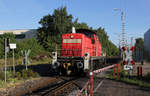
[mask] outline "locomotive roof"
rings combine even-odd
[[[96,34],[94,31],[87,29],[77,29],[76,32],[79,33],[83,33],[84,32]]]
[[[77,28],[76,33],[87,33],[96,34],[94,31],[87,29],[78,29]]]
[[[80,33],[84,34],[90,38],[93,38],[93,34],[96,34],[94,31],[86,29],[78,29],[77,28],[76,33]]]

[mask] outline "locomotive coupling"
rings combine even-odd
[[[66,68],[71,66],[71,63],[64,63],[63,66],[65,68],[66,70]]]

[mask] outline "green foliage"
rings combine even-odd
[[[39,24],[41,24],[42,28],[41,26],[38,30],[37,37],[39,38],[37,38],[41,45],[43,45],[44,48],[49,51],[53,51],[54,47],[55,49],[56,44],[60,44],[61,40],[61,36],[63,33],[67,33],[71,32],[72,24],[72,18],[73,18],[71,14],[69,16],[66,10],[66,7],[62,7],[62,8],[55,9],[52,15],[48,14],[48,15],[43,17],[40,21]]]
[[[30,49],[31,51],[30,55],[28,56],[32,57],[35,56],[44,51],[43,47],[39,44],[35,38],[31,38],[33,39],[25,39],[21,41],[17,41],[17,49],[14,51],[17,53],[16,56],[17,57],[24,55],[20,52],[22,51],[25,51],[26,49],[26,51]]]
[[[35,72],[30,69],[26,70],[24,68],[21,72],[21,75],[23,79],[27,79],[33,77],[38,77],[39,76],[38,73]]]
[[[135,46],[141,48],[145,47],[144,46],[144,42],[143,38],[137,38],[136,41]]]
[[[32,77],[39,77],[39,74],[38,73],[33,71],[30,69],[26,70],[25,69],[21,70],[21,72],[16,72],[15,77],[12,71],[7,71],[7,75],[6,76],[7,76],[7,80],[10,81],[15,78],[19,80],[24,79],[28,79]],[[5,77],[4,71],[1,71],[0,74],[0,80],[5,80]]]
[[[19,79],[17,80],[21,80],[22,77],[20,72],[16,72],[16,77]]]
[[[100,27],[96,30],[95,30],[98,37],[99,37],[99,41],[101,42],[103,49],[103,51],[105,51],[108,57],[109,56],[114,56],[118,55],[119,51],[117,47],[110,41],[108,36],[104,29]]]
[[[150,87],[150,81],[149,83],[150,78],[150,75],[148,74],[145,76],[140,78],[133,76],[134,77],[130,76],[129,78],[129,75],[127,71],[121,71],[123,72],[119,72],[119,81],[125,82],[126,83],[133,84],[144,87]],[[106,78],[111,79],[113,79],[113,70],[111,73],[106,75]]]
[[[8,71],[6,73],[7,79],[9,79],[13,77],[13,76],[12,72]],[[4,71],[1,71],[0,74],[0,80],[5,80],[5,75]]]
[[[5,75],[3,71],[1,71],[0,74],[0,80],[4,80],[5,79]]]
[[[10,43],[16,43],[17,47],[15,50],[15,53],[18,53],[14,55],[16,56],[14,57],[18,58],[24,55],[20,52],[23,50],[29,50],[30,49],[31,50],[30,57],[32,57],[38,55],[39,53],[44,51],[43,47],[39,44],[35,38],[29,39],[19,40],[15,40],[15,35],[11,33],[6,33],[0,36],[1,37],[0,40],[0,58],[4,58],[4,40],[5,38],[9,38],[10,39]],[[10,49],[8,53],[7,52],[8,57],[12,57],[12,50]]]
[[[73,22],[73,26],[77,29],[93,29],[88,27],[90,26],[88,26],[87,23],[83,22],[82,23],[78,23],[78,18]]]
[[[133,59],[137,62],[141,62],[143,59],[143,57],[145,58],[144,59],[145,59],[149,59],[147,58],[148,56],[147,50],[145,50],[144,50],[144,42],[143,38],[137,38],[135,44],[134,52],[133,55]],[[140,52],[140,54],[139,54],[136,52]],[[144,55],[144,51],[145,51],[145,53]],[[145,55],[145,56],[146,57],[143,56]],[[137,57],[138,55],[138,59]]]
[[[14,43],[16,40],[15,39],[15,35],[12,33],[6,33],[0,36],[0,58],[4,58],[4,42],[5,44],[4,40],[5,38],[9,38],[10,39],[10,43]],[[8,57],[12,56],[12,52],[9,52],[8,55]]]

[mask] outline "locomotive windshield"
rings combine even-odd
[[[87,29],[79,29],[75,32],[77,33],[81,33],[84,34],[90,38],[93,38],[95,33],[95,32],[92,31]]]

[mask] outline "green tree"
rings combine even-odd
[[[134,49],[134,59],[135,61],[142,61],[144,59],[144,41],[143,38],[137,38],[135,43],[135,49]],[[145,52],[145,55],[148,55],[147,52]],[[146,51],[146,50],[145,50]],[[147,57],[147,56],[146,56]]]
[[[54,51],[51,49],[54,49],[56,44],[60,44],[61,39],[61,35],[64,33],[68,33],[71,32],[73,22],[72,24],[72,17],[73,19],[72,15],[67,13],[66,7],[60,7],[62,8],[55,9],[52,15],[49,14],[45,16],[40,20],[39,24],[41,24],[41,26],[42,27],[38,28],[37,38],[41,45],[43,45],[44,48],[49,51]]]
[[[137,38],[136,40],[135,47],[142,48],[144,48],[144,42],[143,38]]]
[[[24,55],[20,52],[22,51],[26,51],[24,50],[28,51],[26,50],[31,50],[31,52],[29,56],[32,57],[37,55],[44,51],[43,47],[39,44],[35,38],[30,38],[32,39],[25,39],[21,41],[17,41],[17,47],[15,51],[17,53],[16,56],[17,57],[23,56]]]
[[[101,42],[103,49],[103,51],[105,51],[108,57],[109,56],[115,56],[119,54],[119,50],[118,49],[109,39],[109,37],[105,31],[105,29],[100,27],[96,30],[95,30],[100,42]]]
[[[5,38],[9,38],[10,39],[10,43],[14,43],[16,40],[15,39],[15,35],[12,33],[6,33],[0,36],[0,58],[4,58],[4,45],[5,41],[4,43]],[[12,56],[11,50],[8,54],[8,57]]]

